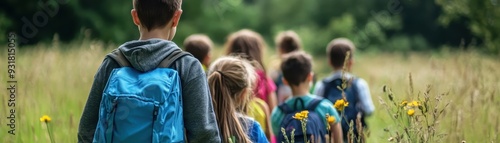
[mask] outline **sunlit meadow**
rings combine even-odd
[[[390,103],[389,99],[382,89],[385,85],[392,90],[394,98],[398,100],[417,100],[418,95],[423,96],[428,86],[430,86],[429,99],[444,110],[435,127],[436,133],[440,135],[442,142],[500,142],[499,132],[500,128],[499,110],[500,106],[500,60],[469,51],[441,51],[433,53],[413,53],[407,54],[374,52],[366,53],[356,53],[353,73],[365,79],[370,86],[373,100],[376,107],[374,115],[368,118],[369,132],[366,142],[388,142],[396,137],[389,133],[400,129],[395,123],[387,109],[381,102]],[[4,68],[0,68],[0,86],[3,92],[0,101],[0,126],[0,142],[50,142],[49,134],[44,123],[39,120],[42,115],[49,115],[51,119],[51,130],[57,143],[75,142],[80,117],[84,106],[96,71],[106,53],[111,51],[116,45],[105,46],[102,42],[82,40],[67,44],[61,44],[57,42],[18,49],[16,57],[16,78],[18,82],[16,101],[16,125],[15,136],[8,134],[7,117],[8,113],[7,106],[7,72]],[[314,56],[316,74],[320,77],[327,77],[329,70],[328,65],[324,56]],[[6,67],[7,59],[6,46],[2,46],[0,53],[1,67]],[[274,51],[269,49],[265,55],[267,64],[275,58]],[[220,48],[215,48],[214,57],[220,56]],[[412,76],[413,92],[410,87],[409,72]],[[434,102],[438,96],[446,93],[439,102]],[[421,116],[421,112],[416,112],[414,116]],[[448,102],[449,106],[443,107]]]

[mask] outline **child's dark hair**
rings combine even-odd
[[[201,34],[194,34],[189,36],[185,39],[185,40],[183,45],[185,50],[186,51],[190,53],[201,62],[203,62],[204,58],[208,55],[213,46],[213,43],[207,35]]]
[[[136,9],[138,17],[142,25],[149,31],[156,28],[165,26],[172,18],[175,12],[181,8],[181,6],[182,0],[134,0],[134,9]]]
[[[263,63],[263,52],[265,49],[265,44],[263,39],[261,35],[253,31],[247,29],[243,29],[230,35],[228,38],[227,42],[225,44],[226,50],[226,55],[230,55],[241,54],[245,55],[244,57],[249,61],[256,61],[260,64],[261,68],[265,71],[265,67]]]
[[[229,142],[228,139],[235,135],[236,139],[232,142],[246,143],[251,141],[246,133],[248,127],[243,126],[248,124],[239,119],[238,113],[246,114],[252,93],[253,84],[256,80],[256,75],[252,65],[248,62],[242,59],[235,57],[223,57],[216,60],[210,67],[208,71],[208,81],[212,97],[212,101],[219,129],[223,142]]]
[[[327,49],[327,55],[329,59],[329,62],[332,64],[333,68],[341,68],[345,65],[344,64],[346,58],[347,52],[350,52],[349,60],[351,60],[353,56],[353,52],[355,51],[355,47],[353,43],[348,39],[344,38],[336,38],[338,39],[334,39],[328,44]]]
[[[280,54],[284,54],[289,53],[295,51],[301,50],[302,49],[301,42],[300,38],[296,32],[289,30],[288,31],[280,32],[276,37],[275,41],[276,45],[280,52]]]
[[[302,51],[295,51],[297,52],[292,52],[285,55],[284,56],[280,68],[283,74],[283,78],[291,85],[297,86],[301,83],[305,81],[312,70],[312,59],[310,55]]]

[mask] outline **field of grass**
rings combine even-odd
[[[379,99],[387,100],[381,88],[385,85],[391,88],[396,99],[416,100],[415,95],[422,94],[429,84],[431,88],[431,100],[442,93],[449,93],[438,104],[452,103],[445,110],[435,129],[440,134],[444,134],[442,142],[460,142],[464,140],[473,143],[500,142],[499,132],[500,128],[500,115],[498,111],[500,107],[500,60],[485,56],[472,52],[445,52],[438,54],[430,54],[416,53],[403,55],[395,53],[357,53],[353,73],[367,80],[371,88],[372,97],[376,108],[375,114],[368,119],[370,133],[367,142],[387,142],[391,136],[383,129],[391,130],[396,128],[384,107],[380,104]],[[61,44],[37,45],[31,48],[17,50],[16,61],[16,79],[18,83],[16,101],[16,125],[15,136],[8,134],[7,117],[9,112],[7,104],[9,99],[7,95],[7,50],[6,46],[2,46],[0,53],[1,68],[0,73],[0,86],[3,90],[0,100],[0,142],[24,142],[28,143],[37,142],[50,142],[46,127],[39,119],[43,115],[49,115],[52,119],[51,123],[56,143],[75,142],[79,120],[93,80],[93,76],[106,53],[110,51],[114,46],[103,46],[101,42],[85,41],[68,44]],[[317,56],[315,60],[315,70],[320,77],[326,76],[329,69],[324,58]],[[414,90],[411,94],[408,73],[412,73]],[[265,56],[267,61],[272,60],[272,56]],[[273,51],[269,51],[266,55],[272,55]]]

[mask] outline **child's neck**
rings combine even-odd
[[[337,72],[345,70],[344,69],[344,67],[339,67],[341,68],[334,68],[334,72]],[[345,72],[350,72],[351,71],[351,67],[349,65],[347,68],[346,66]]]
[[[293,96],[296,97],[305,96],[310,94],[309,91],[309,87],[310,89],[309,83],[302,83],[297,86],[291,86]]]
[[[170,31],[165,29],[155,28],[157,29],[153,29],[150,31],[145,30],[140,32],[140,36],[139,40],[146,40],[156,38],[167,40],[170,40],[170,37],[168,33],[170,33]]]

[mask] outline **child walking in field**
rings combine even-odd
[[[275,85],[272,80],[267,76],[266,71],[264,67],[263,60],[263,51],[265,50],[264,41],[261,36],[257,33],[246,29],[244,29],[230,35],[225,45],[227,50],[225,54],[230,55],[234,54],[241,55],[250,61],[256,61],[251,63],[254,67],[257,74],[257,78],[256,85],[253,90],[255,97],[256,98],[252,98],[251,105],[253,112],[249,115],[255,118],[260,123],[268,138],[272,143],[274,140],[269,119],[271,110],[276,106]]]
[[[172,40],[175,36],[182,12],[182,0],[133,0],[133,8],[130,13],[134,24],[137,26],[140,36],[138,40],[126,42],[105,57],[96,74],[84,109],[81,117],[78,132],[78,143],[84,143],[97,142],[101,143],[108,142],[135,143],[140,142],[194,142],[221,143],[220,138],[206,75],[201,66],[192,65],[201,65],[199,61],[189,54],[181,50]]]
[[[347,139],[349,128],[349,124],[352,120],[354,124],[354,138],[355,142],[359,138],[356,126],[356,121],[358,114],[361,115],[361,123],[364,129],[366,125],[364,118],[365,117],[372,114],[375,108],[374,107],[367,82],[361,78],[357,77],[350,73],[354,60],[353,55],[355,51],[355,46],[349,39],[343,38],[339,38],[331,41],[327,47],[327,54],[329,59],[329,63],[333,70],[331,75],[318,82],[314,93],[329,100],[334,103],[343,98],[342,93],[337,87],[342,85],[342,71],[345,67],[345,80],[348,84],[344,90],[346,99],[349,104],[344,110],[345,117],[342,117],[342,125],[344,140],[347,141]],[[346,56],[349,51],[349,57]],[[345,61],[346,57],[347,57],[347,61]]]
[[[289,86],[283,84],[282,79],[283,75],[279,67],[281,63],[281,60],[282,56],[288,53],[302,50],[301,40],[297,33],[293,31],[289,30],[290,31],[285,31],[281,32],[276,36],[275,43],[277,50],[279,60],[276,60],[271,63],[271,70],[270,75],[276,85],[277,88],[276,93],[277,99],[277,103],[278,105],[283,103],[287,98],[291,97],[292,93],[292,92]]]
[[[210,86],[210,91],[213,99],[213,103],[219,129],[223,142],[252,143],[267,143],[268,141],[259,123],[253,119],[245,115],[248,109],[248,104],[252,97],[252,88],[253,82],[256,78],[255,72],[251,64],[241,59],[233,57],[222,57],[215,61],[212,66],[210,66],[208,73],[208,82]]]
[[[195,34],[188,36],[185,40],[183,45],[185,50],[185,51],[190,53],[201,63],[204,70],[205,71],[207,71],[207,67],[209,66],[211,58],[211,51],[213,47],[213,43],[211,39],[206,35],[202,34]]]
[[[265,101],[268,105],[271,110],[276,106],[277,102],[276,101],[276,97],[274,92],[276,89],[275,85],[270,77],[267,76],[265,67],[263,61],[263,53],[265,50],[265,44],[263,39],[261,35],[251,30],[244,29],[230,35],[225,45],[226,49],[227,49],[226,53],[227,55],[234,54],[243,54],[250,61],[257,61],[258,64],[254,64],[258,77],[257,82],[257,86],[254,90],[257,97]]]
[[[282,104],[273,110],[271,119],[272,119],[273,132],[277,134],[278,142],[287,142],[286,139],[294,138],[296,142],[306,142],[310,141],[315,142],[326,142],[329,140],[338,143],[342,143],[342,134],[339,115],[333,106],[332,102],[317,96],[309,93],[310,87],[310,83],[313,78],[311,57],[303,51],[299,51],[286,54],[280,67],[283,73],[284,83],[292,88],[292,97],[288,99]],[[306,131],[302,131],[302,121],[306,122]],[[294,137],[290,136],[294,130]],[[288,136],[285,139],[284,136]],[[306,118],[305,120],[301,119]]]

